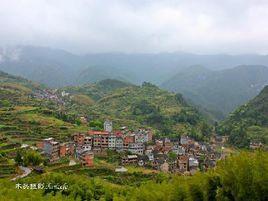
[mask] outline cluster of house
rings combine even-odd
[[[192,174],[199,169],[207,169],[207,168],[216,166],[216,161],[222,157],[222,152],[216,151],[216,147],[222,146],[226,140],[225,138],[217,137],[212,138],[211,143],[199,142],[187,136],[182,136],[178,139],[172,141],[168,138],[160,139],[152,139],[153,135],[151,130],[141,129],[134,131],[130,131],[125,128],[119,131],[113,131],[113,126],[111,121],[106,120],[104,123],[104,130],[100,131],[90,130],[85,133],[75,133],[72,137],[72,142],[61,143],[57,142],[52,138],[44,139],[39,146],[52,163],[60,158],[66,156],[73,156],[80,160],[83,165],[91,167],[93,164],[94,155],[101,155],[107,153],[107,150],[113,150],[119,152],[124,152],[120,162],[122,166],[133,164],[141,166],[148,167],[166,172],[176,172],[184,174]]]
[[[75,145],[76,149],[76,156],[78,159],[80,155],[84,153],[89,153],[97,155],[105,155],[107,150],[113,150],[119,152],[128,152],[132,154],[143,155],[145,148],[145,144],[152,141],[152,133],[150,130],[140,129],[136,131],[132,132],[126,129],[123,129],[119,131],[113,131],[113,126],[111,121],[106,120],[104,123],[104,131],[99,131],[91,130],[86,133],[77,133],[73,135],[73,141]]]
[[[118,131],[113,131],[112,121],[105,120],[104,125],[104,131],[99,131],[91,130],[85,133],[75,133],[72,137],[72,142],[60,143],[56,141],[52,138],[45,139],[37,145],[39,149],[43,150],[44,155],[48,157],[51,162],[57,161],[60,158],[66,156],[74,156],[81,161],[81,163],[87,166],[93,166],[94,154],[105,154],[107,149],[114,150],[118,152],[128,151],[129,153],[134,154],[143,155],[145,148],[145,143],[152,141],[152,133],[150,130],[140,129],[134,132],[131,132],[125,129]]]
[[[162,140],[155,140],[153,145],[145,146],[144,154],[140,155],[129,155],[122,157],[121,164],[123,165],[136,164],[140,166],[145,166],[149,167],[166,172],[171,172],[185,174],[193,174],[201,168],[206,169],[210,167],[214,167],[216,165],[216,161],[222,157],[222,153],[217,153],[215,148],[215,144],[211,145],[196,141],[192,139],[187,136],[182,136],[180,139],[172,141],[170,139],[166,138]]]
[[[57,93],[57,89],[52,89],[54,90],[48,89],[41,89],[43,90],[39,90],[35,91],[34,95],[33,96],[34,98],[43,99],[49,100],[61,105],[64,105],[65,104],[62,98],[63,97],[67,95],[65,94],[70,95],[64,91],[61,95],[62,97],[60,97]]]

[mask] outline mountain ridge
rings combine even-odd
[[[172,53],[128,53],[96,53],[81,55],[77,55],[64,50],[43,47],[27,46],[16,46],[18,47],[0,48],[0,69],[12,74],[23,76],[31,80],[37,81],[52,87],[61,87],[69,85],[85,84],[87,82],[93,82],[108,78],[122,78],[135,84],[140,84],[145,81],[151,82],[158,85],[174,75],[174,73],[178,72],[182,69],[194,65],[200,65],[205,66],[210,69],[224,69],[243,64],[252,65],[260,64],[261,65],[268,65],[268,56],[258,55],[202,55],[187,53],[176,52]],[[92,68],[100,68],[100,70],[92,70]],[[88,78],[82,76],[88,74]],[[93,73],[97,73],[95,77]],[[109,72],[108,75],[105,71]]]
[[[239,107],[230,114],[226,120],[222,122],[218,128],[218,132],[221,134],[229,134],[229,140],[231,144],[241,147],[249,147],[250,142],[260,142],[267,145],[268,143],[268,84],[258,95],[247,103]]]
[[[268,67],[260,65],[248,65],[246,66],[238,66],[231,69],[227,69],[219,71],[212,71],[205,68],[200,68],[196,71],[189,71],[186,69],[175,75],[169,80],[165,82],[160,86],[163,88],[172,91],[179,91],[187,98],[193,101],[194,104],[200,105],[208,109],[222,112],[225,116],[235,108],[242,104],[246,102],[258,94],[263,87],[268,83]]]

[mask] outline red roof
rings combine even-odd
[[[91,130],[87,132],[89,133],[87,134],[92,135],[107,135],[110,133],[106,131],[97,131]]]
[[[117,136],[115,137],[122,137],[123,135],[124,134],[120,131],[116,131],[113,133]]]

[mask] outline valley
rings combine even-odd
[[[266,88],[254,99],[246,105],[239,108],[225,120],[218,124],[213,122],[201,111],[179,93],[168,92],[147,81],[138,86],[121,80],[107,79],[98,82],[75,86],[67,86],[60,88],[50,88],[44,85],[16,76],[0,72],[0,183],[10,187],[6,196],[12,198],[15,189],[22,195],[43,199],[58,199],[63,200],[69,197],[76,197],[80,199],[100,199],[106,197],[113,199],[134,199],[138,200],[146,197],[148,188],[158,189],[158,195],[149,194],[148,200],[153,196],[163,199],[164,193],[168,191],[172,193],[168,199],[182,198],[184,196],[195,200],[195,188],[205,192],[214,185],[227,191],[224,174],[237,170],[228,168],[228,164],[223,161],[230,161],[230,166],[236,163],[238,159],[255,169],[260,167],[248,163],[248,156],[257,161],[266,157],[267,152],[266,113]],[[175,193],[176,186],[179,181],[181,189],[179,194]],[[76,186],[82,188],[83,184],[89,187],[79,192]],[[192,187],[202,180],[205,186]],[[211,184],[211,179],[220,183]],[[245,148],[249,151],[241,151],[240,148]],[[27,190],[34,191],[30,196]],[[142,194],[135,194],[138,189]],[[241,132],[236,132],[238,126]],[[242,182],[242,177],[236,182]],[[125,194],[126,190],[132,193]],[[201,193],[205,198],[206,194]]]

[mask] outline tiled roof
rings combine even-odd
[[[97,131],[91,130],[87,132],[89,133],[87,134],[92,135],[107,135],[110,133],[106,131]]]

